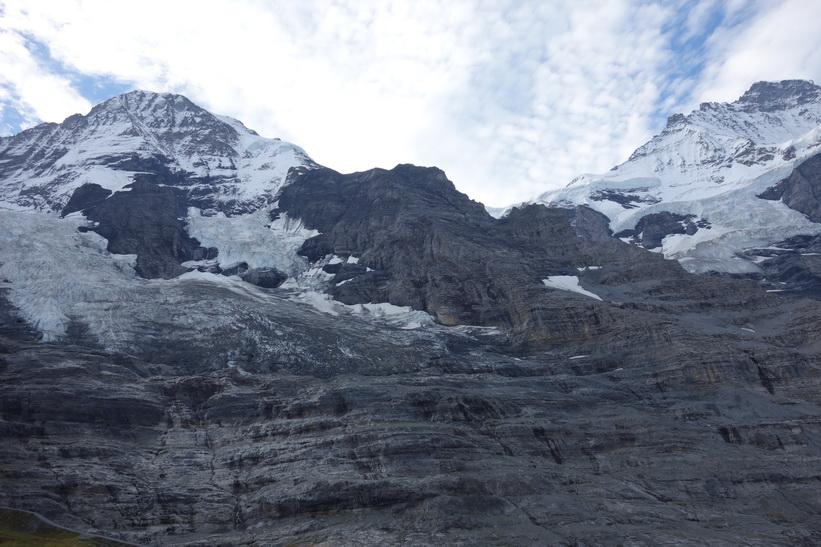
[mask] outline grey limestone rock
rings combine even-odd
[[[764,192],[758,196],[763,199],[780,200],[789,207],[804,214],[813,222],[821,223],[821,155],[815,155],[804,161],[786,178]]]
[[[148,278],[172,278],[188,270],[180,265],[184,261],[200,259],[207,252],[185,230],[177,197],[172,189],[147,182],[133,182],[128,191],[115,193],[106,199],[97,201],[84,209],[85,216],[97,224],[91,229],[107,239],[109,252],[120,254],[137,254],[136,272],[141,276]]]

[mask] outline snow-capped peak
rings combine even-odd
[[[115,192],[131,182],[136,173],[150,173],[159,177],[158,182],[184,187],[189,194],[198,198],[196,205],[206,211],[232,213],[257,209],[272,202],[273,197],[285,182],[290,169],[296,167],[313,168],[314,163],[300,147],[275,139],[264,138],[234,119],[212,114],[181,95],[137,90],[115,97],[96,106],[86,115],[74,114],[59,124],[42,124],[12,137],[0,138],[0,206],[17,209],[60,210],[76,188],[87,183],[93,183]]]
[[[796,165],[818,152],[821,144],[821,88],[809,81],[787,80],[780,82],[758,82],[734,103],[704,103],[689,115],[679,114],[671,116],[664,131],[636,150],[626,162],[603,174],[586,174],[576,178],[565,188],[544,193],[533,201],[554,206],[587,205],[609,217],[614,232],[632,229],[644,215],[665,211],[679,215],[693,215],[695,220],[713,226],[712,231],[677,238],[661,250],[694,271],[713,269],[728,271],[748,270],[754,266],[738,264],[734,257],[734,246],[770,242],[799,233],[816,233],[819,227],[780,202],[760,200],[756,196],[788,175]],[[714,246],[719,236],[724,243],[732,239],[736,242],[717,250]],[[709,260],[697,258],[709,249]],[[740,239],[739,230],[744,230],[746,235]]]

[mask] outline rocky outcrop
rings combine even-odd
[[[695,221],[695,215],[680,215],[663,211],[646,215],[639,220],[634,229],[624,230],[614,235],[618,238],[629,238],[631,242],[642,246],[647,249],[655,249],[661,247],[663,239],[669,235],[680,234],[693,235],[701,228],[710,229],[709,223],[704,220]]]
[[[751,248],[744,251],[740,256],[756,261],[762,273],[754,276],[767,290],[782,296],[810,298],[821,301],[821,236],[808,236],[795,237],[775,243],[767,248]]]
[[[571,226],[576,233],[581,239],[586,240],[610,244],[613,233],[609,226],[609,219],[604,215],[586,206],[577,206],[573,208],[565,208],[559,209],[567,215]]]
[[[99,199],[103,192],[90,193],[83,187],[77,190],[82,196],[72,198],[73,202],[88,205],[90,196],[94,196],[92,204],[83,210],[87,218],[97,224],[89,230],[97,232],[108,241],[108,250],[115,254],[137,254],[135,270],[141,277],[169,279],[189,270],[179,265],[184,261],[203,259],[208,251],[186,233],[184,223],[181,219],[185,214],[180,209],[177,197],[172,189],[147,182],[133,182],[126,191],[117,192],[106,199]]]
[[[112,191],[104,188],[98,184],[90,183],[86,183],[75,190],[66,205],[61,212],[61,216],[65,216],[72,213],[85,210],[101,203],[111,195]]]
[[[815,155],[803,162],[785,179],[757,196],[769,200],[779,200],[789,207],[804,214],[813,222],[821,223],[821,155]]]
[[[785,103],[798,106],[815,104],[821,99],[821,89],[811,81],[801,80],[783,80],[779,82],[771,82],[763,81],[754,83],[739,99],[738,103],[744,108],[754,111],[772,112],[783,108]]]

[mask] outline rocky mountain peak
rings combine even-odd
[[[688,126],[694,126],[700,130],[707,129],[709,133],[718,130],[724,132],[736,132],[739,126],[737,118],[739,113],[754,114],[758,112],[766,112],[787,111],[799,106],[809,105],[821,102],[821,88],[811,81],[803,80],[786,80],[778,82],[761,81],[754,83],[737,101],[730,103],[702,102],[697,110],[688,115],[677,113],[668,117],[664,133],[668,133],[681,130]],[[799,112],[799,117],[810,117],[813,122],[818,116],[816,111]],[[756,126],[765,120],[756,120]],[[706,128],[703,127],[705,123],[710,126]],[[756,132],[761,130],[756,127]]]
[[[18,135],[0,139],[0,202],[27,209],[61,211],[76,189],[86,184],[97,184],[110,191],[118,191],[133,182],[135,176],[150,177],[163,184],[181,187],[190,198],[188,203],[211,213],[219,211],[227,214],[255,210],[271,201],[293,167],[311,168],[315,165],[302,149],[279,139],[263,138],[233,118],[212,114],[181,95],[137,90],[114,97],[96,106],[86,115],[76,114],[68,117],[60,124],[42,124]]]
[[[183,95],[170,93],[161,93],[143,90],[134,90],[111,98],[93,107],[89,114],[90,116],[100,112],[123,110],[142,119],[146,119],[185,112],[213,117],[209,112],[195,104]]]
[[[816,154],[821,140],[821,87],[805,80],[787,80],[778,82],[757,82],[738,100],[732,103],[706,102],[690,113],[670,115],[665,129],[635,151],[628,160],[607,173],[583,175],[565,188],[547,192],[538,198],[538,202],[559,206],[588,206],[609,217],[611,229],[620,237],[654,248],[669,258],[677,258],[689,271],[715,271],[755,275],[759,274],[761,261],[738,258],[744,249],[770,245],[794,236],[819,233],[821,227],[805,216],[816,209],[811,183],[801,184],[802,191],[784,188],[767,190],[789,175],[799,165]],[[641,227],[653,224],[661,237],[650,237]]]
[[[117,96],[94,107],[87,117],[89,124],[109,126],[122,123],[126,124],[125,134],[136,135],[144,135],[150,139],[158,139],[168,145],[183,140],[194,142],[199,146],[208,141],[217,141],[222,144],[234,145],[238,142],[240,130],[256,135],[238,122],[229,124],[197,105],[183,95],[136,90]],[[221,151],[231,156],[231,150],[226,149]],[[192,152],[190,145],[184,152]]]
[[[755,83],[739,98],[738,103],[754,106],[763,111],[769,111],[817,101],[821,98],[821,88],[811,81],[803,80],[784,80],[779,82],[760,81]]]

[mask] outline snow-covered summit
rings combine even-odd
[[[755,265],[739,263],[734,253],[747,246],[764,245],[801,233],[818,233],[819,226],[780,202],[762,200],[756,196],[789,175],[796,166],[819,151],[821,143],[821,87],[807,81],[788,80],[780,82],[758,82],[734,103],[704,103],[688,115],[678,114],[671,116],[664,131],[636,150],[627,161],[604,174],[586,174],[576,178],[565,188],[546,192],[533,201],[553,206],[587,205],[609,217],[614,232],[633,229],[645,215],[665,211],[678,215],[689,216],[703,227],[695,233],[668,238],[661,249],[668,257],[677,258],[692,271],[751,271]]]
[[[230,214],[238,210],[250,210],[269,203],[276,192],[285,182],[289,169],[296,167],[313,168],[315,164],[300,147],[275,139],[264,138],[234,119],[212,114],[180,95],[142,91],[133,91],[108,100],[96,106],[86,115],[74,114],[60,124],[45,123],[10,137],[0,138],[0,206],[13,209],[58,210],[64,206],[75,189],[86,183],[93,183],[115,192],[132,182],[136,172],[162,175],[161,183],[185,187],[189,195],[208,196],[214,208]]]

